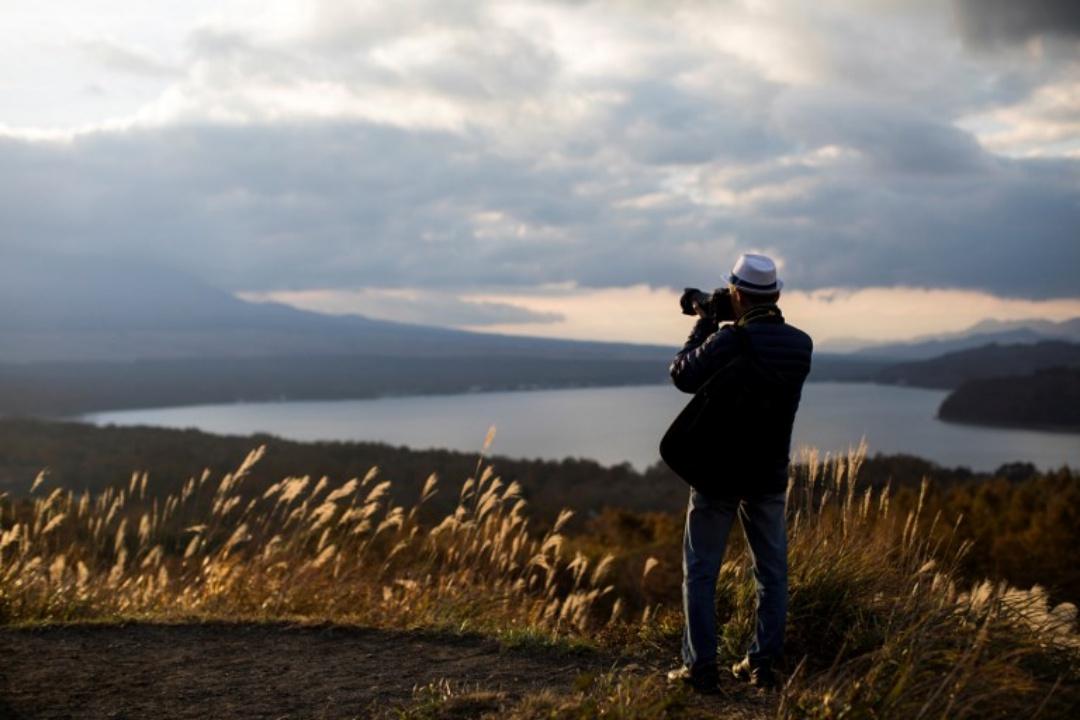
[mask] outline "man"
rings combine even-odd
[[[697,691],[714,691],[718,682],[715,588],[729,532],[736,515],[739,519],[750,548],[757,591],[756,627],[753,641],[745,658],[731,668],[736,677],[763,687],[774,685],[773,665],[782,653],[787,607],[787,564],[785,508],[791,432],[803,384],[811,366],[812,340],[807,334],[786,323],[777,304],[781,287],[773,261],[764,255],[744,254],[738,259],[728,279],[734,323],[720,327],[719,321],[695,301],[694,308],[699,317],[687,342],[671,364],[670,373],[677,389],[694,394],[715,372],[746,351],[737,333],[743,332],[759,362],[776,373],[791,390],[791,402],[782,406],[763,432],[775,434],[761,445],[773,449],[762,452],[755,448],[752,460],[742,463],[752,477],[740,477],[739,486],[753,489],[737,495],[707,495],[691,490],[684,533],[683,590],[685,625],[682,649],[683,666],[669,673],[669,680],[687,683]],[[728,459],[716,457],[716,471],[721,479]]]

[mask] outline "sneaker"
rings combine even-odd
[[[718,672],[695,672],[683,666],[667,672],[668,683],[685,685],[696,692],[706,694],[714,694],[718,692]]]
[[[776,686],[776,678],[770,664],[766,663],[756,664],[752,664],[748,657],[733,665],[731,669],[732,673],[736,679],[747,682],[756,687],[765,688],[771,688]]]

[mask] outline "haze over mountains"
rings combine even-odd
[[[0,414],[60,415],[110,409],[257,400],[358,398],[394,394],[433,394],[471,391],[663,383],[674,346],[578,341],[489,334],[347,316],[326,315],[278,304],[248,302],[176,271],[132,261],[119,262],[105,258],[41,257],[12,260],[0,268],[0,381]],[[970,379],[1075,364],[1080,346],[1046,338],[1080,339],[1080,318],[1063,323],[980,323],[970,331],[906,344],[881,345],[848,354],[817,352],[810,381],[859,381],[950,388]]]

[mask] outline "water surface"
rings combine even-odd
[[[689,397],[666,385],[483,393],[442,396],[396,397],[365,400],[231,404],[97,413],[85,417],[93,423],[191,428],[222,434],[265,432],[294,440],[356,440],[379,441],[416,448],[446,448],[467,451],[479,450],[490,424],[498,427],[493,452],[513,457],[555,459],[570,457],[592,458],[606,465],[628,462],[640,469],[658,461],[658,439]],[[945,465],[991,471],[1006,462],[1029,461],[1042,468],[1080,467],[1080,435],[965,426],[940,422],[934,414],[947,393],[943,391],[854,383],[807,383],[795,429],[794,444],[841,452],[865,437],[872,452],[915,454]]]

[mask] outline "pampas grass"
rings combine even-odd
[[[48,487],[45,472],[33,479],[28,500],[0,496],[0,620],[6,623],[121,618],[166,620],[311,618],[386,626],[466,629],[509,636],[625,643],[672,654],[681,620],[679,609],[663,600],[678,595],[664,561],[650,555],[628,562],[614,546],[594,550],[564,533],[573,512],[564,509],[545,532],[532,527],[519,484],[505,481],[480,459],[474,474],[449,491],[434,475],[426,479],[414,507],[394,505],[391,481],[372,468],[366,475],[337,482],[328,478],[286,477],[260,493],[248,490],[247,481],[266,450],[257,447],[235,470],[218,479],[205,472],[165,499],[152,496],[145,473],[95,495]],[[922,498],[907,512],[897,511],[889,487],[876,491],[858,486],[864,445],[834,457],[807,450],[794,467],[788,495],[790,575],[789,631],[778,714],[788,718],[970,718],[1069,717],[1080,701],[1080,649],[1075,606],[1051,606],[1042,588],[1022,590],[989,581],[961,588],[956,570],[970,547],[947,530],[963,520],[925,516]],[[734,660],[744,652],[753,628],[754,596],[745,553],[736,542],[719,578],[723,657]],[[667,717],[680,706],[657,679],[622,680],[614,674],[604,687],[622,716],[643,717],[660,706]],[[458,499],[446,515],[430,519],[425,504],[444,491]]]
[[[214,483],[208,474],[189,479],[178,495],[146,500],[147,476],[135,474],[126,488],[111,488],[95,496],[56,489],[21,506],[6,500],[0,515],[0,616],[9,621],[69,620],[110,616],[172,618],[245,617],[313,617],[390,625],[445,625],[540,629],[552,633],[583,633],[611,616],[611,586],[603,584],[611,560],[593,563],[582,554],[565,557],[562,529],[573,514],[566,509],[546,533],[531,533],[518,483],[505,483],[487,466],[463,483],[456,508],[430,528],[419,525],[420,508],[440,489],[434,474],[425,481],[418,504],[408,509],[389,503],[391,482],[379,478],[378,469],[335,486],[327,478],[287,477],[260,494],[248,494],[243,484],[266,450],[260,447],[249,454],[237,469]],[[40,475],[31,488],[36,494],[44,481]]]

